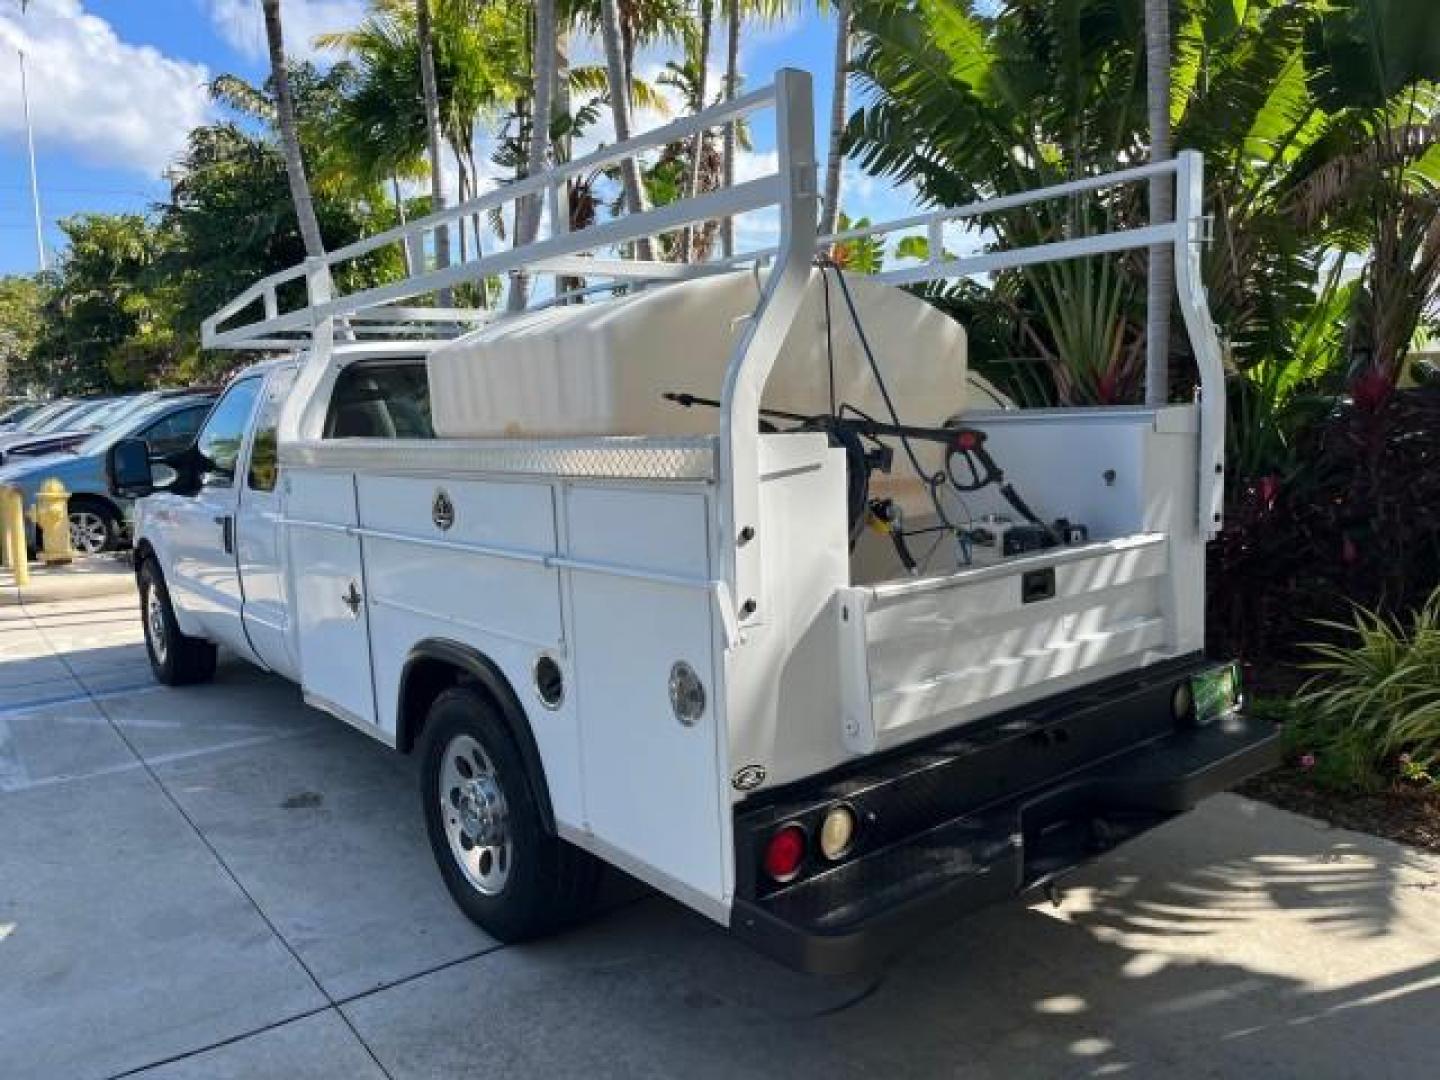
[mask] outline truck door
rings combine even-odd
[[[286,508],[285,533],[288,550],[288,583],[305,700],[373,733],[376,717],[370,654],[369,610],[361,540],[354,530],[359,522],[353,474],[304,469],[287,471],[282,483]]]
[[[170,566],[167,583],[172,590],[183,594],[185,606],[203,626],[206,636],[250,658],[256,657],[244,635],[241,620],[242,596],[235,552],[235,518],[238,501],[236,477],[249,424],[265,378],[258,374],[237,380],[226,391],[207,418],[196,439],[195,452],[199,458],[200,482],[195,497],[175,500],[171,507]]]
[[[234,533],[243,603],[241,614],[244,633],[251,646],[268,667],[292,678],[298,678],[298,666],[290,647],[286,581],[281,558],[281,498],[277,450],[277,433],[280,411],[297,375],[297,367],[276,368],[267,379],[257,410],[245,462],[243,483],[237,484],[239,497]]]
[[[306,698],[384,740],[394,731],[377,729],[377,706],[370,651],[370,606],[363,538],[360,534],[357,486],[354,474],[318,469],[290,469],[281,480],[285,503],[285,532],[289,555],[291,611]],[[337,374],[322,433],[325,440],[417,438],[433,438],[423,357],[352,362]]]

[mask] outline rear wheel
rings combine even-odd
[[[213,678],[216,669],[217,649],[211,642],[185,635],[180,631],[162,574],[154,559],[145,559],[139,574],[139,584],[142,618],[147,652],[155,678],[163,684],[174,686],[205,682]]]
[[[465,914],[498,940],[512,942],[544,935],[580,919],[591,909],[600,869],[593,857],[546,831],[527,771],[505,723],[489,700],[472,688],[456,687],[439,694],[426,717],[421,784],[422,802],[432,849],[450,894]]]

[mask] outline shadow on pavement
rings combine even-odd
[[[1335,1076],[1432,1075],[1440,1058],[1440,860],[1233,797],[1221,797],[1077,873],[1060,909],[1009,905],[985,911],[925,941],[875,977],[823,980],[787,972],[682,907],[615,875],[602,916],[563,937],[495,950],[453,911],[428,860],[411,769],[384,747],[303,707],[289,684],[232,662],[213,686],[104,698],[103,713],[61,727],[39,712],[22,727],[0,715],[0,759],[7,730],[51,743],[114,724],[285,939],[393,1076],[512,1075],[651,1077],[816,1076]],[[211,908],[224,898],[244,947],[205,974],[219,988],[261,942],[240,898],[190,840],[188,826],[139,779],[119,744],[94,770],[129,769],[112,787],[153,802],[155,868],[129,881],[124,862],[104,869],[115,881],[86,900],[96,866],[51,862],[50,830],[102,828],[124,808],[70,815],[68,787],[38,788],[26,797],[47,808],[28,858],[11,869],[54,881],[72,919],[114,923],[118,891],[133,892],[134,931],[110,933],[112,988],[87,982],[86,998],[102,1018],[124,1002],[139,971],[214,951]],[[217,1002],[152,986],[155,1003],[124,1028],[133,1043],[122,1053],[103,1039],[81,1052],[88,1028],[75,1001],[46,1000],[90,947],[56,924],[44,943],[30,940],[45,900],[0,880],[0,986],[52,1032],[15,1033],[0,1014],[0,1063],[10,1037],[32,1040],[31,1053],[69,1039],[77,1061],[143,1063],[257,1030]],[[153,876],[182,856],[197,900],[181,942],[148,938]],[[135,666],[133,643],[65,653],[71,671],[149,673]],[[194,1057],[194,1076],[224,1075],[232,1045]],[[254,974],[308,1000],[299,981],[270,961]],[[14,687],[0,683],[0,709],[9,708]],[[70,757],[51,770],[75,775]]]

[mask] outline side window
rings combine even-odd
[[[203,459],[202,482],[205,486],[220,487],[233,485],[236,465],[249,418],[263,380],[258,376],[245,379],[232,385],[210,413],[196,441],[196,449]]]
[[[410,361],[354,364],[344,369],[337,378],[324,429],[325,438],[434,438],[430,407],[428,379],[424,362]]]
[[[179,410],[149,425],[137,435],[148,444],[152,455],[170,454],[186,448],[193,440],[209,409],[208,403]]]
[[[279,371],[272,375],[267,383],[255,425],[247,473],[247,485],[252,490],[269,492],[274,490],[278,476],[278,424],[282,408],[296,377],[297,369],[292,368]]]

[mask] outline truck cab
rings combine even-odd
[[[1029,194],[1051,200],[1165,176],[1177,187],[1175,223],[963,259],[933,259],[862,279],[818,258],[809,77],[787,70],[776,85],[261,281],[206,322],[207,345],[284,354],[235,377],[186,452],[157,461],[141,442],[111,450],[111,485],[140,496],[135,552],[147,644],[157,678],[171,684],[211,678],[218,645],[300,684],[305,700],[421,762],[421,806],[440,873],[460,908],[504,941],[543,934],[583,914],[603,863],[628,871],[797,969],[836,973],[875,965],[933,925],[988,903],[1052,886],[1066,871],[1274,762],[1275,732],[1246,714],[1236,666],[1204,656],[1204,544],[1219,525],[1224,413],[1219,347],[1198,282],[1199,156]],[[902,286],[1160,243],[1174,247],[1181,307],[1200,370],[1196,400],[1110,409],[1019,410],[965,368],[964,330]],[[336,294],[331,268],[391,243],[414,247],[469,216],[533,198],[559,222],[568,177],[766,108],[775,111],[780,165],[771,177],[349,294]],[[765,206],[779,209],[781,244],[726,262],[690,266],[636,261],[634,239]],[[555,283],[511,312],[425,305],[443,289],[519,268]],[[985,213],[984,206],[941,212],[929,229]],[[308,291],[303,308],[281,310],[297,281]]]

